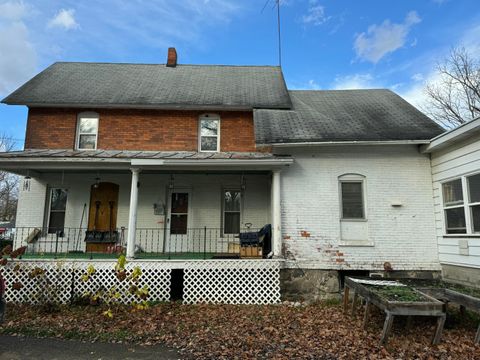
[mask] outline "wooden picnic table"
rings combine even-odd
[[[392,327],[395,316],[408,316],[409,320],[413,316],[426,316],[437,317],[437,323],[432,341],[432,344],[438,344],[440,341],[446,317],[445,304],[433,297],[429,295],[412,288],[412,290],[420,294],[427,301],[390,301],[383,298],[370,289],[364,282],[376,283],[380,286],[393,286],[394,282],[389,281],[366,279],[359,279],[346,277],[344,289],[344,312],[348,311],[350,289],[353,291],[353,298],[351,312],[353,317],[355,313],[356,305],[359,296],[365,299],[366,303],[363,322],[364,329],[367,326],[369,317],[370,308],[373,304],[386,313],[386,316],[380,341],[382,345],[386,343]],[[401,287],[407,285],[397,285]]]

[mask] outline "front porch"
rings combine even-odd
[[[222,234],[222,228],[186,228],[186,234],[171,234],[169,228],[136,228],[136,236],[135,259],[166,260],[197,260],[220,259],[245,259],[266,258],[269,252],[263,251],[264,240],[269,246],[271,242],[271,234],[266,234],[266,239],[262,237],[259,245],[253,245],[241,246],[239,234]],[[123,227],[112,231],[112,241],[104,242],[87,242],[85,238],[90,231],[86,228],[63,228],[54,231],[50,228],[26,227],[18,227],[11,230],[15,249],[26,245],[26,252],[22,255],[22,259],[29,260],[54,259],[101,260],[116,259],[120,253],[126,252],[128,228]],[[256,233],[258,229],[246,228],[240,230],[242,234],[247,233]]]
[[[87,158],[73,158],[75,152],[48,153],[48,158],[39,157],[43,152],[29,151],[36,156],[22,158],[27,152],[0,161],[4,169],[24,175],[20,188],[16,227],[13,233],[14,247],[26,246],[25,258],[107,259],[116,257],[120,252],[125,252],[129,258],[170,260],[179,259],[203,260],[214,259],[268,258],[281,256],[280,201],[280,168],[291,163],[291,159],[277,158],[270,154],[252,154],[240,156],[211,154],[168,154],[169,160],[152,158],[160,153],[139,155],[134,159],[100,151],[90,152]],[[260,235],[260,241],[241,242],[240,237],[246,233],[256,233],[270,223]]]

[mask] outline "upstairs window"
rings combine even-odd
[[[86,112],[78,114],[77,127],[77,131],[76,148],[80,150],[96,150],[97,146],[98,129],[99,117],[97,113],[91,112]]]
[[[339,179],[341,198],[341,218],[344,220],[361,220],[366,218],[365,214],[364,193],[364,177],[361,175],[352,174],[342,175]]]
[[[220,118],[216,115],[212,115],[208,114],[200,117],[199,126],[199,151],[204,152],[216,152],[220,151]]]

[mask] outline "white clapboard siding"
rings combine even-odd
[[[477,135],[458,141],[451,145],[438,151],[432,151],[431,158],[435,210],[437,237],[440,263],[445,264],[480,268],[480,236],[462,237],[446,236],[445,231],[445,226],[444,213],[441,195],[441,186],[442,182],[462,176],[480,172],[480,135]],[[461,251],[459,244],[466,241],[468,245],[468,251]]]

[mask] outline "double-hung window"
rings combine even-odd
[[[443,183],[442,188],[443,203],[445,223],[445,230],[446,234],[480,234],[480,174],[474,174],[465,176]]]
[[[85,112],[78,115],[77,125],[77,129],[76,148],[80,150],[95,150],[97,147],[98,129],[99,117],[97,113],[91,112]]]
[[[67,200],[67,195],[68,193],[66,189],[58,188],[52,188],[50,194],[50,205],[49,210],[48,229],[48,233],[52,234],[57,233],[63,233],[64,229],[65,221],[65,216]]]
[[[199,150],[202,152],[216,152],[220,151],[220,118],[216,115],[207,114],[200,117],[199,122]]]
[[[476,234],[480,234],[480,173],[475,175],[469,176],[466,178],[467,182],[469,197],[468,201],[470,220],[472,229],[472,233]]]
[[[224,234],[237,234],[240,232],[241,204],[241,192],[237,190],[225,190],[223,196],[224,194],[224,204],[223,208],[224,212],[223,216],[224,230]]]
[[[364,193],[364,177],[360,175],[350,174],[339,177],[340,184],[341,202],[341,216],[342,220],[361,220],[366,218],[365,214]]]
[[[466,223],[463,194],[463,188],[462,179],[457,179],[444,183],[442,187],[446,230],[446,234],[457,234],[466,233],[467,228]]]

